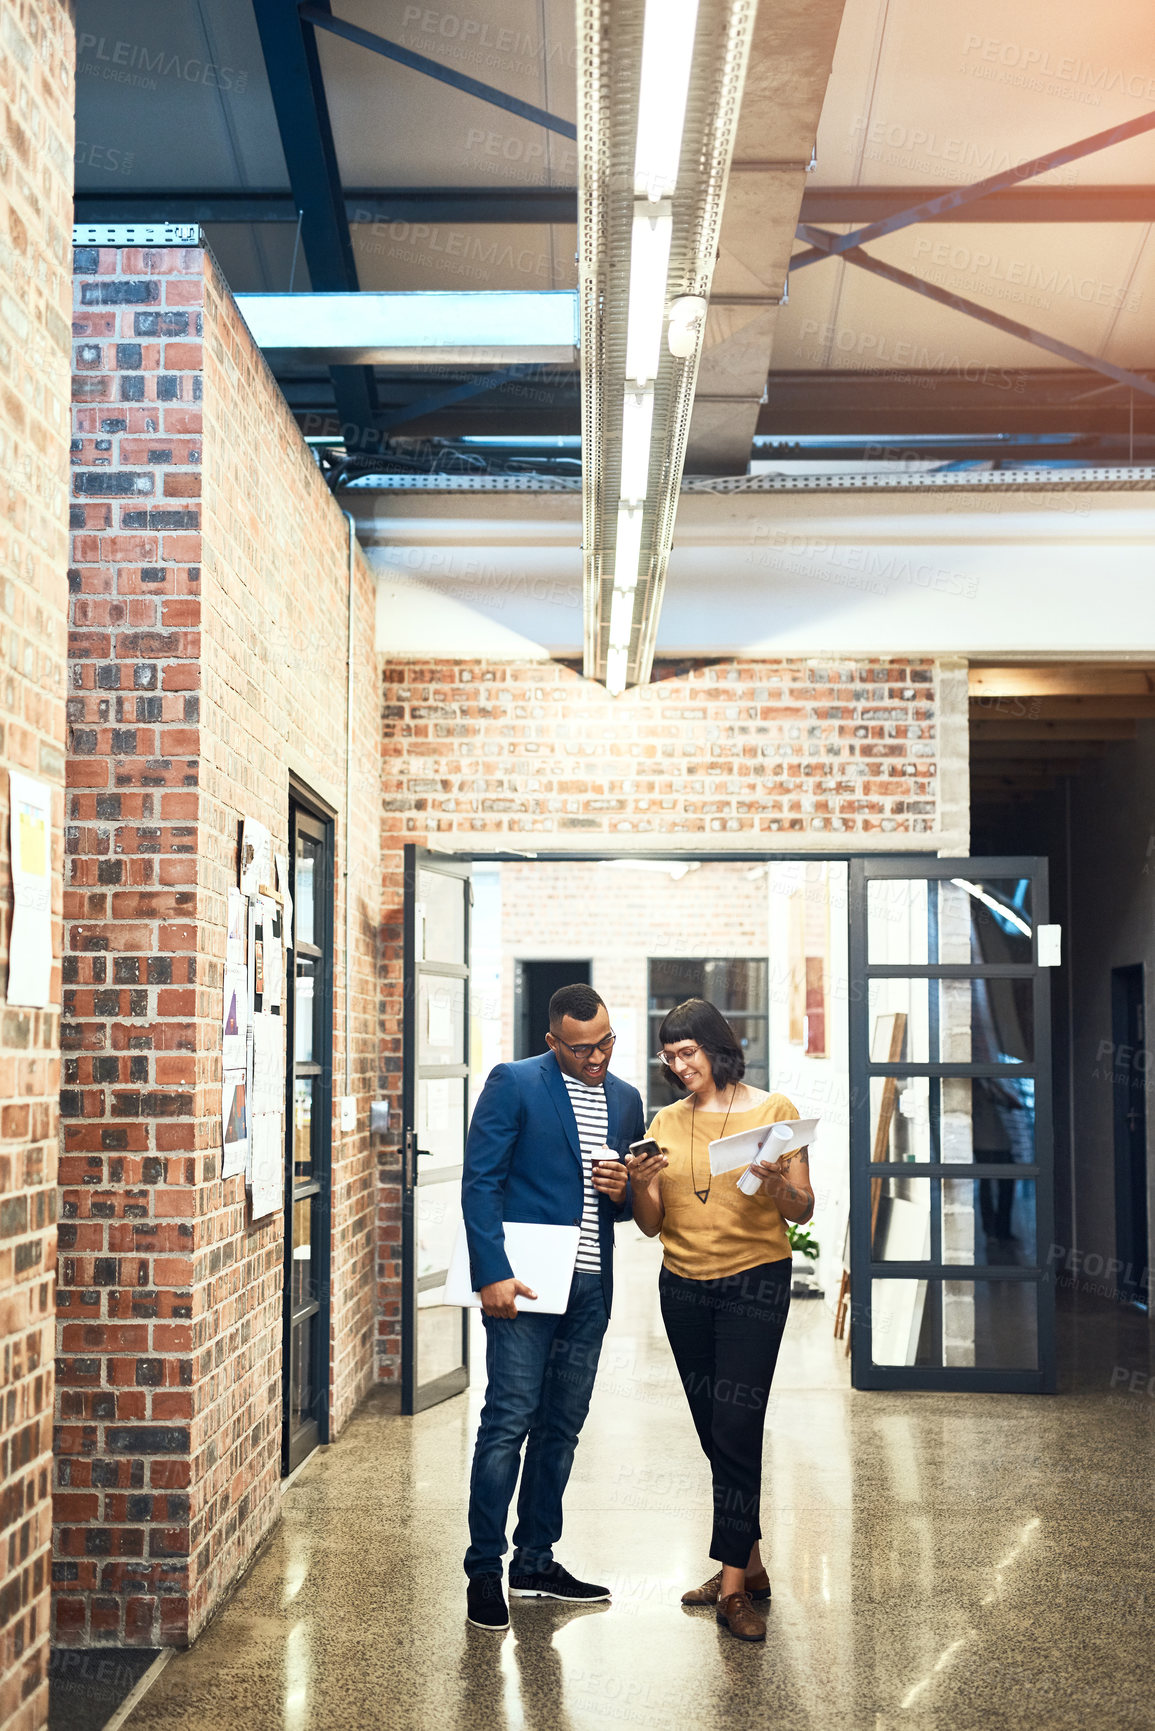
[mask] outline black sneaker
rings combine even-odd
[[[484,1573],[469,1579],[467,1593],[467,1621],[477,1627],[501,1632],[509,1628],[508,1610],[502,1586],[502,1576],[498,1573]]]
[[[523,1573],[511,1568],[509,1579],[510,1597],[548,1598],[572,1602],[593,1602],[610,1600],[609,1588],[577,1580],[555,1561],[542,1571]]]

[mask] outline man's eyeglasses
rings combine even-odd
[[[612,1030],[600,1041],[593,1044],[584,1044],[572,1045],[562,1040],[558,1036],[554,1036],[557,1043],[569,1051],[576,1058],[583,1060],[588,1059],[595,1051],[599,1053],[608,1053],[616,1040],[616,1033]]]
[[[675,1068],[679,1063],[693,1059],[702,1049],[697,1044],[671,1053],[662,1050],[655,1054],[657,1061],[668,1068]]]

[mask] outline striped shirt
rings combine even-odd
[[[575,1266],[578,1271],[601,1273],[598,1193],[592,1184],[592,1169],[595,1158],[606,1158],[605,1148],[608,1125],[608,1114],[604,1085],[588,1086],[562,1072],[575,1116],[584,1175],[584,1195],[581,1231]]]

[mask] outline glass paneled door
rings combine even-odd
[[[1050,1391],[1055,1387],[1050,1016],[1050,970],[1040,964],[1040,930],[1047,922],[1047,861],[1038,858],[936,859],[881,857],[850,862],[851,1223],[852,1373],[854,1387]]]
[[[288,997],[288,1024],[283,1395],[283,1472],[289,1474],[318,1443],[328,1442],[329,1350],[329,1242],[331,1153],[333,993],[333,824],[294,803],[290,809],[290,890],[293,902],[292,990]]]
[[[402,1225],[403,1229],[402,1412],[412,1414],[466,1389],[469,1380],[468,1311],[444,1303],[444,1286],[461,1216],[460,1191],[468,1116],[469,1040],[469,953],[472,888],[469,863],[408,845],[405,851]]]

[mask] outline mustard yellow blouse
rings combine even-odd
[[[792,1256],[784,1220],[775,1203],[762,1192],[749,1198],[736,1189],[744,1167],[710,1178],[708,1143],[721,1137],[724,1123],[726,1136],[800,1115],[790,1100],[781,1093],[773,1093],[752,1109],[734,1113],[693,1111],[690,1097],[658,1111],[649,1131],[665,1152],[669,1163],[659,1178],[664,1217],[659,1235],[664,1249],[664,1265],[676,1275],[697,1280],[721,1278]],[[704,1205],[695,1193],[709,1184],[709,1195]],[[693,1123],[693,1176],[691,1172],[691,1132]]]

